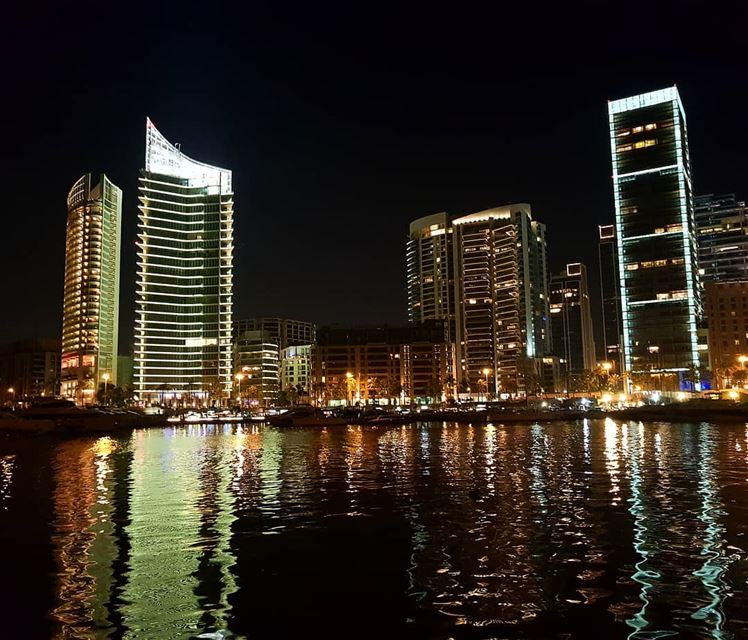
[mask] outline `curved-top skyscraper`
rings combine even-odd
[[[81,404],[94,402],[97,387],[104,381],[110,384],[116,384],[119,304],[119,280],[121,229],[121,208],[122,192],[105,175],[95,176],[86,173],[71,187],[67,200],[66,246],[61,367],[61,394]]]
[[[179,147],[168,142],[147,118],[145,168],[141,173],[139,184],[140,212],[139,216],[134,364],[135,392],[144,403],[153,401],[218,404],[226,400],[231,390],[233,247],[233,199],[231,171],[193,160],[182,153]]]

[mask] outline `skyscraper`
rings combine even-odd
[[[412,323],[422,323],[428,320],[438,319],[446,321],[449,342],[454,341],[456,332],[455,325],[455,300],[453,250],[453,231],[448,214],[443,212],[420,218],[410,224],[409,235],[407,243],[407,276],[408,320]]]
[[[231,171],[193,160],[182,153],[179,147],[168,142],[151,121],[147,119],[145,169],[140,173],[140,210],[138,230],[137,299],[135,328],[134,375],[135,391],[143,402],[189,397],[216,404],[226,400],[231,390],[232,376],[233,193]]]
[[[489,393],[521,391],[524,387],[527,360],[541,357],[550,352],[550,342],[545,229],[543,224],[533,221],[530,204],[512,204],[467,215],[453,220],[455,264],[456,336],[459,379],[476,391],[487,381]]]
[[[72,186],[67,199],[68,214],[67,219],[61,367],[61,394],[81,404],[94,402],[96,389],[101,382],[116,383],[116,365],[118,341],[119,296],[122,192],[104,175],[85,174]]]
[[[745,202],[736,200],[735,194],[717,196],[710,194],[695,197],[695,215],[699,256],[699,268],[702,282],[711,281],[748,281],[748,209]]]
[[[621,338],[620,284],[618,268],[617,246],[615,229],[615,225],[599,225],[598,260],[602,310],[603,332],[601,358],[612,363],[614,372],[619,373],[623,372]]]
[[[591,310],[588,289],[586,265],[579,263],[567,264],[564,270],[552,276],[550,282],[550,307],[551,329],[554,354],[565,359],[569,373],[581,373],[584,369],[593,370],[596,362]]]
[[[625,370],[632,373],[655,373],[672,387],[676,386],[675,374],[680,375],[691,366],[698,366],[697,322],[701,312],[698,283],[697,252],[689,153],[685,113],[676,86],[609,102],[609,126],[611,146],[621,300],[622,331]]]

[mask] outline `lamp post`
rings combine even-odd
[[[346,393],[348,405],[352,405],[352,388],[351,386],[353,377],[353,373],[350,372],[346,372]]]
[[[110,374],[108,373],[104,373],[102,377],[104,381],[104,404],[108,404],[107,394],[108,388],[108,382],[110,378]]]
[[[237,381],[238,388],[237,393],[237,397],[239,405],[242,406],[241,389],[241,383],[244,377],[243,373],[238,373],[234,376]]]
[[[748,362],[748,356],[744,355],[741,355],[737,358],[741,365],[741,370],[744,371],[746,370],[746,362]],[[745,374],[743,374],[742,379],[743,377],[742,381],[743,387],[745,384]]]
[[[15,390],[13,387],[9,387],[8,389],[8,393],[11,397],[11,406],[13,407],[15,403],[14,401],[15,395]]]
[[[488,401],[488,390],[489,388],[488,377],[491,372],[491,368],[486,367],[482,371],[485,377],[485,392],[484,401]]]

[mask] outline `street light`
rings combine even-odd
[[[485,367],[482,372],[485,376],[485,396],[484,400],[487,401],[488,399],[488,377],[491,372],[491,368]]]
[[[108,382],[110,378],[110,374],[108,373],[104,373],[102,377],[104,381],[104,400],[106,404],[108,404],[107,395],[108,386]]]
[[[11,396],[11,405],[14,405],[14,402],[15,390],[13,387],[9,387],[8,390],[8,394],[12,395]]]
[[[234,376],[237,381],[238,387],[238,398],[240,406],[242,404],[241,399],[241,382],[244,377],[243,373],[238,373]]]

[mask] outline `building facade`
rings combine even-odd
[[[263,406],[268,406],[274,403],[278,398],[280,375],[280,350],[276,339],[269,332],[260,330],[248,330],[239,335],[234,342],[234,374],[236,395],[242,405],[253,404]]]
[[[685,114],[676,86],[609,102],[608,106],[618,250],[624,371],[632,374],[655,373],[662,379],[670,379],[667,385],[676,389],[686,370],[699,364],[697,325],[701,310],[698,282],[697,252],[688,140]]]
[[[42,396],[55,396],[60,390],[61,343],[60,339],[42,339],[16,342],[0,346],[0,405],[10,401],[20,401]]]
[[[303,395],[308,395],[311,387],[311,381],[312,365],[311,361],[312,345],[296,345],[287,347],[280,352],[280,389],[287,392],[294,390]]]
[[[744,281],[748,279],[748,211],[745,202],[736,200],[735,194],[717,196],[711,194],[695,197],[695,217],[697,233],[700,278],[702,282],[713,281],[717,282]]]
[[[350,328],[325,327],[320,329],[317,342],[312,352],[312,396],[318,404],[345,404],[395,403],[425,401],[439,401],[454,393],[454,384],[450,381],[449,365],[453,357],[453,345],[447,341],[447,330],[443,320],[433,320],[420,324],[415,324],[404,327]]]
[[[81,404],[94,403],[97,387],[105,380],[116,384],[117,369],[121,235],[121,214],[122,192],[104,175],[85,174],[73,184],[67,198],[66,248],[63,305],[61,369],[61,394]]]
[[[602,317],[602,329],[603,333],[599,356],[603,360],[611,363],[612,367],[611,371],[620,375],[624,369],[623,362],[621,327],[620,284],[615,225],[599,225],[598,261]]]
[[[551,352],[545,226],[532,220],[530,204],[515,204],[495,208],[453,219],[454,231],[456,322],[456,344],[459,382],[475,390],[488,383],[488,394],[521,392],[524,388],[524,372],[530,365],[525,361],[539,358]]]
[[[596,360],[592,318],[588,287],[586,265],[579,263],[567,264],[564,270],[552,276],[550,282],[550,304],[551,332],[553,343],[553,353],[566,361],[569,373],[576,374],[595,369]]]
[[[705,282],[705,310],[708,321],[708,342],[709,364],[716,383],[719,387],[728,386],[737,379],[736,371],[745,370],[748,364],[748,280],[719,282],[711,281]],[[748,378],[743,377],[743,383],[748,382]]]
[[[268,317],[237,320],[233,322],[233,334],[235,338],[247,331],[264,331],[271,339],[275,341],[281,350],[291,346],[312,344],[315,340],[316,330],[314,323],[310,322],[284,318]]]
[[[134,346],[134,390],[142,402],[151,402],[163,398],[190,398],[208,404],[221,404],[228,400],[232,387],[233,194],[231,171],[199,162],[184,155],[179,147],[168,142],[151,121],[147,119],[145,169],[141,172],[139,189],[140,209],[138,230],[136,314]]]
[[[448,213],[440,213],[416,219],[410,225],[406,251],[406,265],[408,312],[408,320],[412,323],[420,323],[436,319],[446,321],[447,337],[450,342],[454,341],[456,333],[455,321],[456,319],[453,244],[453,230]]]

